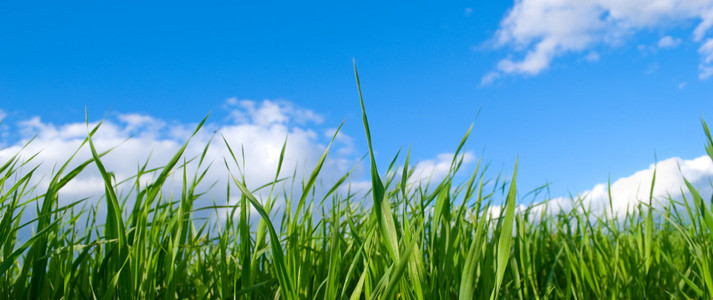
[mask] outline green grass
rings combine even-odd
[[[280,188],[287,183],[282,169],[283,147],[274,180],[259,188],[269,190],[266,197],[258,198],[256,190],[246,186],[244,176],[235,174],[223,193],[239,195],[240,202],[204,207],[193,207],[208,192],[197,189],[207,172],[219,167],[205,161],[205,153],[195,158],[184,158],[185,145],[164,167],[149,170],[146,162],[129,181],[121,183],[101,164],[104,153],[96,150],[91,138],[100,125],[91,129],[83,146],[91,149],[92,158],[68,170],[74,155],[51,174],[35,174],[32,158],[21,160],[19,154],[0,163],[0,299],[152,299],[156,298],[221,299],[665,299],[712,299],[713,293],[713,215],[709,203],[687,181],[686,201],[680,203],[670,199],[665,207],[656,209],[650,199],[615,219],[611,211],[597,215],[581,200],[573,199],[573,210],[549,214],[544,204],[516,210],[517,166],[508,180],[486,178],[487,167],[479,164],[463,183],[454,181],[462,163],[461,151],[471,129],[459,143],[447,177],[429,185],[408,183],[414,169],[409,165],[410,148],[406,154],[404,166],[397,171],[394,161],[384,173],[377,171],[366,111],[357,76],[371,169],[371,188],[368,198],[358,199],[352,193],[340,194],[340,187],[349,183],[348,173],[326,191],[317,192],[315,184],[330,148],[326,150],[309,177],[299,184],[295,199]],[[105,192],[100,203],[90,203],[84,198],[60,206],[58,191],[85,169],[97,168],[104,180]],[[172,175],[182,179],[182,190],[177,196],[166,191],[165,182]],[[241,161],[226,141],[230,154],[222,163],[230,171],[241,167]],[[37,176],[51,178],[48,188],[42,192],[30,184]],[[713,140],[704,122],[708,153],[713,159]],[[196,217],[198,211],[213,210],[212,221]],[[191,162],[199,166],[194,174],[188,174],[185,165]],[[119,193],[119,184],[132,186],[130,193]],[[19,239],[17,233],[31,231],[29,238]],[[490,213],[495,205],[503,207],[497,215]],[[250,224],[254,216],[259,213],[259,224]],[[225,222],[214,221],[225,211]]]

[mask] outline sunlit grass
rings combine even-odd
[[[248,186],[239,169],[245,164],[224,139],[230,152],[221,165],[204,161],[207,150],[191,160],[198,166],[196,173],[188,174],[183,146],[162,168],[148,169],[146,162],[129,181],[133,192],[121,194],[112,172],[103,167],[101,153],[96,150],[91,138],[101,124],[91,129],[83,146],[91,149],[92,158],[69,170],[71,159],[50,174],[36,174],[30,159],[21,159],[19,154],[0,163],[0,299],[151,299],[155,298],[208,299],[553,299],[709,299],[713,297],[713,214],[707,201],[688,182],[683,203],[668,199],[669,204],[658,210],[649,199],[622,216],[614,217],[613,211],[594,213],[582,200],[572,199],[574,209],[549,214],[546,203],[517,210],[517,166],[508,180],[486,178],[486,168],[479,164],[462,183],[455,180],[462,163],[461,151],[471,129],[457,146],[448,176],[429,186],[410,180],[414,170],[409,164],[410,150],[405,154],[403,167],[395,168],[396,157],[383,174],[377,170],[366,111],[359,86],[371,171],[371,190],[366,199],[355,198],[353,193],[342,193],[350,180],[347,173],[326,191],[315,191],[317,179],[330,147],[295,193],[284,192],[283,147],[274,180],[259,188],[267,192],[259,194]],[[88,167],[98,169],[104,181],[105,192],[100,203],[88,203],[86,199],[76,199],[60,206],[59,191]],[[207,172],[225,166],[233,175],[225,196],[239,194],[239,202],[198,208],[193,205],[208,192],[197,189]],[[171,176],[181,177],[182,189],[178,195],[166,192],[165,181]],[[38,175],[50,178],[48,189],[40,191],[30,184]],[[708,153],[713,159],[713,140],[704,122]],[[209,221],[195,217],[198,209],[214,211]],[[28,239],[17,238],[20,231],[32,232]],[[494,206],[502,207],[497,215],[492,213]]]

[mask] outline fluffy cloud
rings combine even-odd
[[[594,62],[598,61],[600,57],[599,53],[595,52],[591,52],[584,57],[585,59],[586,60],[590,62]]]
[[[535,75],[548,68],[555,57],[568,53],[584,52],[600,45],[614,46],[622,43],[628,37],[639,31],[652,28],[667,29],[674,25],[682,25],[691,20],[697,23],[692,33],[694,42],[702,42],[713,23],[713,0],[516,0],[514,5],[503,19],[493,41],[497,47],[511,47],[518,53],[523,54],[518,58],[508,57],[501,60],[497,65],[497,70],[486,74],[481,83],[486,84],[503,74]],[[700,45],[699,52],[702,58],[699,67],[699,77],[704,79],[713,74],[713,68],[711,60],[713,56],[713,39],[709,38]],[[659,41],[659,46],[671,48],[681,41],[668,36]]]
[[[299,191],[301,179],[309,175],[324,151],[335,129],[319,127],[323,117],[312,111],[286,101],[258,101],[230,99],[225,104],[229,117],[226,122],[208,123],[190,142],[184,154],[187,159],[198,157],[209,144],[205,161],[213,163],[199,190],[206,191],[214,182],[217,187],[196,202],[196,206],[203,206],[226,203],[225,188],[229,175],[224,163],[226,158],[233,174],[238,177],[244,174],[249,188],[254,188],[270,182],[274,179],[282,146],[287,138],[286,152],[280,177],[288,177],[296,174],[295,189]],[[139,167],[148,160],[149,168],[163,166],[190,137],[197,125],[166,122],[147,115],[133,114],[121,114],[104,122],[92,140],[99,152],[117,147],[101,159],[108,171],[114,172],[118,182],[136,174]],[[0,162],[19,152],[26,158],[38,153],[25,170],[39,164],[36,179],[39,194],[46,189],[50,174],[77,150],[88,133],[87,124],[82,122],[59,125],[43,121],[40,117],[16,122],[13,129],[20,133],[21,139],[0,150]],[[334,182],[352,168],[357,161],[353,156],[351,137],[341,133],[334,142],[321,173],[321,182],[328,184]],[[66,204],[82,198],[103,194],[103,182],[95,166],[91,165],[60,191],[60,201]],[[179,193],[181,185],[180,170],[167,181],[168,192]],[[92,157],[86,144],[70,164],[71,168]],[[229,143],[238,159],[239,169],[231,159],[222,137]],[[187,168],[190,177],[196,170],[197,162],[192,162]],[[21,148],[33,137],[33,141],[24,149]],[[245,164],[241,158],[243,152],[245,156]],[[91,128],[98,123],[89,123]]]
[[[302,179],[308,176],[325,150],[331,138],[337,133],[316,186],[318,194],[326,192],[340,178],[356,165],[356,170],[338,191],[344,194],[349,192],[358,198],[365,195],[372,188],[363,164],[357,165],[362,154],[355,150],[354,139],[343,132],[336,133],[336,127],[322,127],[323,117],[311,110],[300,107],[288,101],[256,101],[231,98],[222,105],[228,115],[220,122],[208,122],[191,140],[183,156],[188,160],[200,156],[208,144],[205,161],[212,164],[197,192],[209,192],[195,202],[196,207],[234,203],[239,200],[236,187],[230,199],[226,198],[225,185],[231,184],[224,160],[228,162],[232,174],[238,177],[244,174],[249,188],[256,188],[274,180],[283,143],[288,139],[280,178],[288,178],[284,185],[276,187],[281,195],[285,192],[300,193]],[[92,140],[99,152],[114,149],[101,159],[107,170],[114,173],[118,183],[134,175],[147,160],[149,169],[162,167],[193,134],[197,124],[185,124],[161,120],[148,115],[136,114],[118,114],[104,121]],[[0,163],[19,152],[26,159],[37,154],[23,171],[39,166],[33,184],[37,185],[36,193],[43,194],[49,183],[50,175],[78,149],[78,153],[69,165],[69,170],[92,157],[88,145],[81,146],[88,133],[99,122],[58,124],[47,122],[38,117],[12,123],[12,130],[20,135],[20,140],[2,141],[10,146],[0,147]],[[66,204],[89,196],[93,205],[104,192],[104,183],[96,167],[91,164],[60,191],[60,202]],[[441,181],[449,172],[454,153],[442,153],[431,159],[426,159],[415,164],[410,184]],[[180,194],[182,185],[182,170],[175,168],[175,173],[166,181],[166,193]],[[473,153],[467,152],[461,155],[464,166],[476,160]],[[189,177],[197,171],[197,162],[193,161],[186,166]],[[239,168],[235,163],[223,141],[224,137],[237,157]],[[126,196],[132,182],[120,186],[121,193]],[[227,210],[219,210],[219,219],[225,218]],[[296,174],[294,191],[291,187],[292,174]],[[101,220],[103,213],[104,202],[99,200]],[[147,176],[141,182],[147,185],[153,179]],[[263,189],[257,196],[266,196],[267,189]],[[368,201],[363,204],[369,207],[372,202]],[[253,220],[259,217],[253,214]]]
[[[663,48],[672,48],[676,47],[681,43],[681,39],[674,39],[673,37],[669,36],[663,36],[658,42],[658,47]]]
[[[450,171],[452,162],[454,157],[454,153],[441,153],[434,159],[429,159],[420,161],[415,165],[413,173],[409,180],[408,184],[425,184],[430,181],[431,182],[437,183],[446,177]],[[463,165],[468,165],[475,161],[475,155],[470,151],[462,154],[459,158],[463,160]]]
[[[273,124],[284,123],[291,121],[295,122],[300,125],[311,123],[322,124],[323,118],[312,110],[300,108],[288,101],[264,101],[259,104],[251,100],[239,100],[236,98],[231,98],[226,101],[225,107],[232,110],[230,115],[235,123],[250,123],[262,126],[268,126]]]
[[[699,76],[701,79],[705,79],[713,75],[713,38],[708,38],[705,42],[699,49],[698,53],[702,56],[702,60],[699,66]]]
[[[713,178],[713,162],[709,156],[703,156],[690,160],[685,160],[676,157],[667,159],[651,165],[647,169],[641,170],[627,177],[620,178],[612,182],[611,187],[612,209],[616,215],[621,215],[637,206],[642,202],[648,203],[651,193],[651,186],[654,170],[656,170],[656,179],[653,191],[653,205],[658,208],[669,204],[669,199],[681,200],[682,193],[688,194],[688,189],[684,182],[684,176],[704,198],[708,199],[713,193],[711,182]],[[607,183],[596,184],[592,189],[583,192],[579,195],[586,207],[590,207],[595,212],[600,213],[604,211],[609,212],[609,192]],[[568,210],[572,209],[573,201],[569,198],[561,197],[550,200],[549,209],[556,212],[560,209]]]

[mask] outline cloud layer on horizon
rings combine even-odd
[[[188,160],[199,157],[208,144],[204,167],[212,163],[198,190],[210,192],[200,199],[197,206],[210,206],[214,200],[219,204],[225,204],[225,187],[231,174],[239,178],[244,174],[249,188],[255,188],[274,180],[282,147],[286,140],[286,149],[280,178],[296,175],[295,186],[299,188],[303,176],[308,176],[326,149],[334,129],[320,125],[323,118],[311,110],[302,108],[290,102],[267,100],[260,101],[229,99],[224,106],[229,116],[220,123],[209,122],[192,138],[185,151],[184,157]],[[134,176],[142,164],[148,160],[148,168],[162,167],[191,136],[197,124],[170,123],[148,115],[134,114],[119,114],[104,121],[93,138],[93,142],[99,152],[115,148],[101,159],[107,170],[114,173],[118,182]],[[3,140],[4,148],[0,148],[0,162],[19,152],[26,159],[36,153],[38,154],[24,170],[39,165],[35,178],[38,194],[48,187],[50,173],[68,160],[74,151],[81,149],[69,165],[69,170],[92,157],[88,145],[79,149],[89,130],[87,123],[52,124],[36,116],[13,124],[12,131],[17,132],[21,138],[14,141]],[[335,139],[321,173],[322,183],[334,182],[356,164],[351,138],[341,133],[339,138]],[[93,163],[60,191],[60,201],[67,203],[79,199],[103,194],[103,180]],[[178,193],[182,184],[179,168],[174,168],[175,173],[167,182],[168,191]],[[188,163],[187,171],[190,178],[197,170],[197,162]],[[240,167],[233,161],[224,142],[223,137],[233,150]],[[219,187],[219,192],[207,191],[212,183]],[[95,126],[98,122],[91,122],[89,128]],[[230,167],[230,174],[225,166],[226,162]],[[244,152],[245,164],[241,157]]]
[[[609,201],[609,183],[599,183],[590,189],[573,196],[582,200],[581,205],[598,215],[612,211],[616,216],[623,216],[627,211],[631,212],[641,204],[648,204],[651,196],[653,208],[661,208],[669,205],[671,200],[682,201],[682,195],[687,195],[686,200],[691,201],[689,190],[684,181],[684,177],[699,193],[710,206],[710,198],[713,193],[713,161],[707,154],[693,159],[685,160],[677,157],[669,158],[651,165],[647,169],[640,170],[629,176],[616,179],[611,182],[611,208]],[[574,209],[581,210],[581,207],[572,207],[581,204],[568,197],[559,197],[549,200],[548,207],[549,212],[556,212],[561,210],[568,211]],[[651,193],[651,187],[654,171],[656,172],[653,193]]]
[[[264,100],[260,101],[229,99],[224,107],[229,113],[223,123],[207,123],[189,143],[185,153],[187,159],[199,156],[208,144],[205,161],[213,165],[198,190],[210,192],[195,206],[207,206],[213,203],[223,204],[227,201],[224,188],[230,175],[225,166],[226,159],[234,176],[245,175],[248,187],[254,188],[270,182],[274,179],[281,148],[287,137],[287,143],[281,178],[289,178],[295,175],[295,189],[301,189],[301,180],[309,175],[337,129],[321,125],[324,120],[319,114],[286,101]],[[105,121],[93,139],[98,151],[116,148],[102,159],[107,169],[115,173],[118,181],[132,177],[147,159],[149,168],[163,166],[192,135],[197,124],[170,123],[147,115],[133,114],[120,114],[115,118]],[[675,198],[687,190],[683,181],[684,176],[707,198],[713,193],[713,162],[707,155],[688,160],[675,157],[666,159],[626,177],[613,179],[611,189],[614,211],[619,214],[648,199],[651,180],[655,167],[657,174],[653,198],[663,203],[669,195]],[[72,123],[59,125],[43,121],[39,116],[15,123],[14,129],[23,137],[4,148],[0,148],[0,163],[20,151],[26,157],[38,153],[30,167],[39,164],[37,180],[39,193],[46,189],[51,172],[68,159],[87,136],[88,130],[86,123]],[[344,193],[350,184],[352,193],[365,194],[370,188],[367,164],[357,165],[360,151],[356,151],[352,137],[341,131],[336,137],[319,178],[317,190],[325,192],[341,177],[356,165],[357,169],[340,191]],[[66,204],[81,198],[103,194],[103,182],[95,166],[91,165],[60,191],[61,201]],[[415,162],[409,184],[437,183],[448,175],[454,153],[440,153],[436,157]],[[594,211],[609,208],[607,184],[602,183],[578,194]],[[572,201],[565,196],[550,200],[550,208],[572,209]],[[86,144],[78,153],[70,168],[92,157]],[[168,180],[169,191],[180,193],[181,179],[179,173]],[[464,170],[476,160],[475,155],[467,151],[462,154]],[[230,144],[240,164],[240,171],[231,159],[222,137]],[[195,161],[187,167],[189,177],[196,171]],[[289,191],[291,179],[277,189]],[[216,192],[207,189],[215,182]],[[33,136],[34,140],[21,150]],[[241,156],[244,151],[245,157],[244,165]]]
[[[198,157],[209,144],[203,168],[212,163],[198,190],[209,193],[197,201],[196,207],[227,203],[225,191],[231,174],[239,178],[244,174],[248,188],[255,188],[274,181],[283,142],[287,142],[280,178],[287,178],[276,188],[280,192],[301,193],[301,181],[310,175],[337,129],[323,125],[324,118],[314,111],[284,100],[268,100],[258,101],[230,98],[222,105],[228,115],[220,122],[209,122],[191,138],[198,123],[186,124],[165,121],[152,116],[132,113],[115,115],[103,122],[92,140],[99,152],[115,148],[101,159],[107,170],[114,173],[118,182],[134,176],[142,164],[148,161],[148,169],[162,167],[190,137],[184,156],[187,160]],[[80,149],[69,166],[69,170],[92,157],[88,145],[80,146],[96,122],[59,124],[43,121],[38,115],[29,119],[3,124],[5,130],[12,131],[17,138],[11,141],[5,136],[0,141],[0,163],[18,152],[25,158],[38,154],[24,170],[39,166],[34,177],[38,194],[47,189],[52,172],[70,158],[73,152]],[[360,197],[370,190],[370,181],[364,178],[368,165],[358,164],[361,151],[356,151],[353,138],[344,132],[338,132],[320,174],[316,189],[318,194],[326,192],[337,180],[356,166],[349,180],[341,187],[340,192],[350,191]],[[60,191],[60,201],[65,205],[81,198],[101,196],[104,191],[103,181],[95,166],[91,164]],[[411,184],[428,180],[439,181],[447,175],[453,154],[443,153],[415,164]],[[176,167],[166,186],[168,191],[178,195],[181,185],[181,171]],[[197,170],[197,162],[187,164],[187,173],[190,178]],[[230,145],[240,167],[236,166],[222,138]],[[474,161],[474,155],[468,151],[464,157],[464,166]],[[230,203],[237,201],[237,190],[233,185]],[[152,178],[145,178],[142,182],[146,184]],[[123,186],[127,193],[130,183]],[[264,196],[265,189],[256,196]],[[216,189],[208,190],[215,183]],[[230,168],[230,173],[226,167],[226,161]],[[292,176],[295,184],[292,190]]]

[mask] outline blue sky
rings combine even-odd
[[[58,134],[69,125],[83,122],[85,106],[94,121],[108,114],[120,133],[137,135],[136,128],[155,128],[145,139],[162,140],[180,139],[178,134],[211,112],[210,120],[213,130],[233,124],[280,125],[292,135],[307,132],[301,145],[318,151],[326,142],[326,133],[344,121],[342,150],[334,162],[348,165],[367,152],[351,59],[356,59],[380,166],[385,167],[397,150],[413,144],[413,159],[437,165],[439,155],[453,151],[470,124],[476,121],[467,149],[476,161],[480,157],[508,175],[519,155],[519,183],[523,192],[550,181],[553,196],[582,192],[611,177],[613,181],[649,167],[656,155],[660,161],[677,156],[685,161],[703,156],[705,139],[699,122],[702,116],[713,122],[711,64],[713,60],[713,30],[707,30],[713,20],[713,1],[660,0],[655,7],[647,1],[557,1],[521,0],[509,1],[457,1],[441,3],[323,2],[280,2],[268,4],[185,3],[155,4],[78,2],[66,3],[2,3],[0,9],[0,109],[5,118],[2,144],[8,148],[41,131]],[[259,121],[271,109],[282,112],[274,122]],[[247,137],[241,143],[256,142]],[[136,121],[148,117],[152,122]]]

